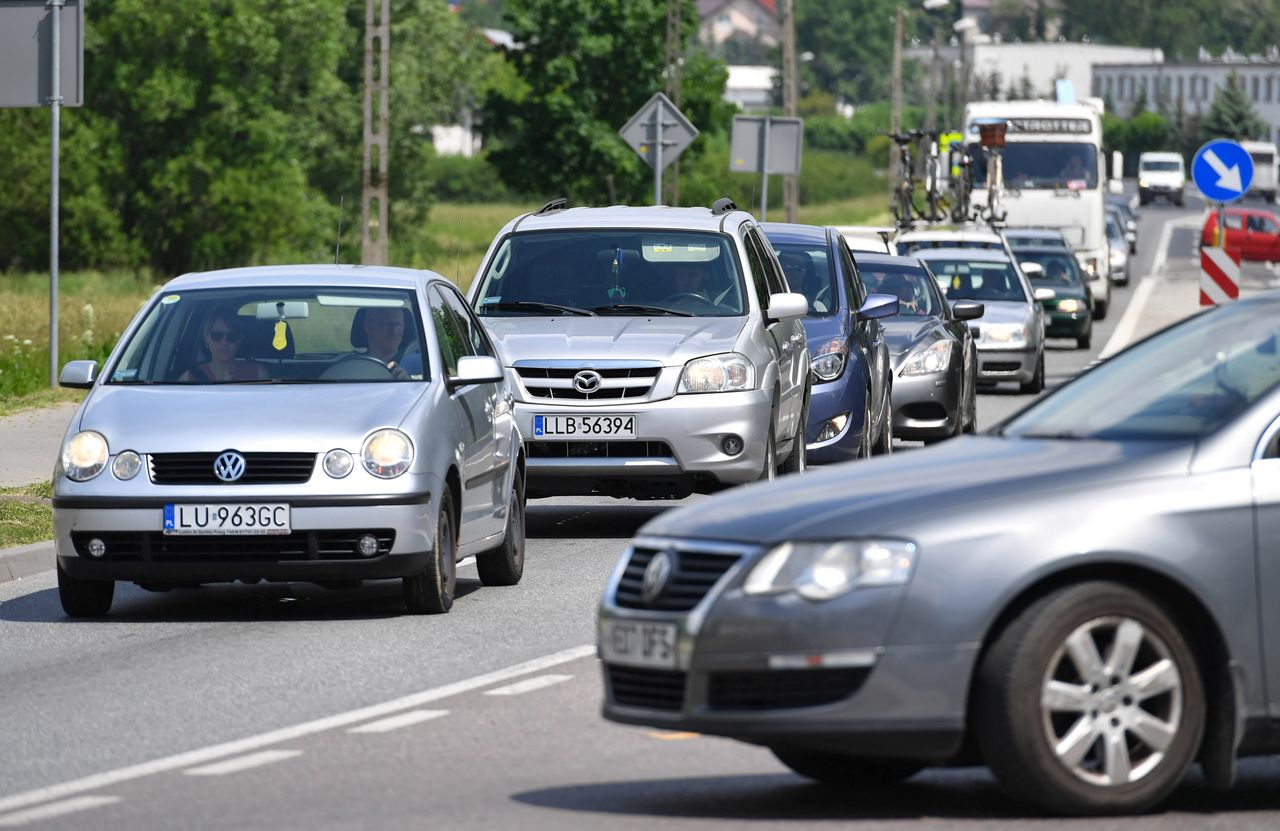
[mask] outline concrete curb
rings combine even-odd
[[[52,539],[28,545],[0,550],[0,584],[50,571],[55,568],[55,547]]]

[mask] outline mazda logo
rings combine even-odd
[[[646,604],[652,605],[666,587],[672,575],[676,569],[676,555],[674,551],[660,551],[648,564],[643,575],[641,591],[641,595]]]
[[[583,394],[590,394],[599,390],[603,380],[602,376],[597,372],[593,370],[584,370],[577,373],[574,377],[573,381],[574,389]]]
[[[225,451],[216,458],[213,467],[214,473],[218,479],[228,483],[238,481],[243,475],[246,468],[246,462],[244,456],[235,451]]]

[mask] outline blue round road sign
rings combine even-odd
[[[1254,173],[1253,161],[1248,152],[1237,142],[1226,139],[1215,139],[1205,144],[1197,151],[1192,164],[1192,177],[1198,189],[1207,200],[1220,203],[1233,202],[1244,196],[1252,181]]]

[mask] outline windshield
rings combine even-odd
[[[1258,152],[1251,152],[1250,155],[1256,166],[1268,167],[1274,163],[1275,157],[1272,153],[1262,151]]]
[[[872,263],[861,262],[859,268],[864,283],[869,293],[891,294],[899,298],[899,316],[942,316],[941,300],[930,287],[931,278],[925,269],[917,265]]]
[[[901,256],[908,256],[918,251],[938,248],[1003,251],[1003,247],[1000,242],[992,240],[947,238],[931,239],[910,239],[896,243],[897,253]]]
[[[1009,246],[1013,249],[1050,246],[1064,249],[1068,248],[1066,241],[1059,233],[1040,236],[1017,236],[1011,235],[1007,236]]]
[[[825,242],[817,243],[778,243],[770,240],[771,245],[777,254],[786,276],[789,287],[794,291],[802,292],[808,301],[810,315],[827,316],[834,313],[838,305],[838,295],[835,284],[835,275]]]
[[[619,229],[520,232],[504,238],[482,277],[476,305],[479,314],[521,316],[571,314],[738,316],[744,314],[747,306],[741,274],[730,236],[714,233]]]
[[[1167,161],[1160,161],[1148,160],[1141,163],[1141,170],[1145,172],[1177,172],[1182,170],[1182,166],[1181,162],[1175,160]]]
[[[1019,190],[1040,189],[1095,189],[1098,185],[1096,149],[1093,145],[1075,142],[1011,142],[1003,150],[1004,182],[1006,187]],[[987,173],[986,153],[980,145],[971,145],[970,150],[973,160],[974,187],[985,188]]]
[[[1110,241],[1114,243],[1123,241],[1124,235],[1118,223],[1113,219],[1108,219],[1106,225],[1107,235]]]
[[[108,384],[314,383],[411,381],[428,378],[421,350],[422,330],[413,291],[334,286],[273,288],[254,287],[176,291],[161,296],[148,308],[107,379]]]
[[[1040,264],[1044,274],[1031,277],[1033,286],[1064,287],[1073,287],[1083,289],[1083,281],[1076,258],[1070,251],[1023,251],[1019,250],[1016,255],[1020,263],[1032,262]]]
[[[1262,314],[1256,306],[1219,307],[1140,344],[1098,366],[1058,392],[1041,400],[1008,423],[1003,432],[1014,436],[1061,435],[1105,439],[1191,439],[1209,435],[1251,406],[1280,382],[1280,323],[1274,315]]]
[[[962,299],[985,301],[1006,301],[1025,302],[1027,298],[1017,274],[1010,263],[995,261],[944,260],[930,258],[927,263],[937,279],[937,283],[949,302]]]

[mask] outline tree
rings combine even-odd
[[[1064,33],[1068,39],[1077,40],[1086,35],[1099,42],[1161,48],[1168,58],[1194,58],[1202,45],[1215,53],[1227,46],[1246,52],[1260,52],[1280,41],[1280,0],[1179,0],[1175,2],[1154,2],[1150,0],[1072,0],[1058,4]]]
[[[1265,138],[1269,132],[1269,128],[1258,116],[1244,90],[1237,73],[1233,70],[1229,75],[1226,84],[1218,93],[1208,114],[1201,125],[1201,136],[1204,141],[1214,138],[1230,138],[1238,141]]]
[[[857,104],[889,99],[895,10],[899,4],[891,0],[807,0],[796,4],[797,51],[814,53],[815,59],[805,64],[806,81],[844,100]]]

